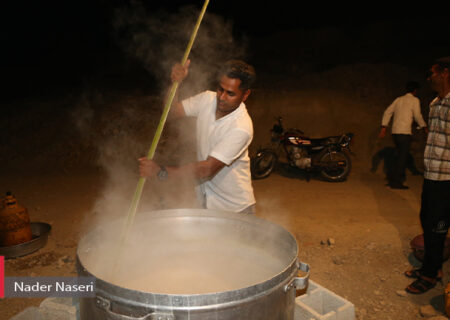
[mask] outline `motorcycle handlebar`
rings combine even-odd
[[[351,141],[353,138],[354,134],[352,133],[346,133],[342,135],[339,141],[339,144],[344,144],[349,145]]]

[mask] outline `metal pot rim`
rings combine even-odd
[[[169,210],[161,210],[145,213],[146,218],[171,217],[211,217],[223,219],[229,219],[245,221],[258,226],[274,228],[284,233],[296,249],[292,256],[291,260],[282,271],[267,280],[251,286],[229,291],[224,291],[215,293],[195,294],[163,294],[133,290],[119,286],[96,277],[92,274],[84,267],[79,255],[80,245],[77,251],[77,266],[79,274],[83,276],[91,276],[96,278],[96,290],[100,296],[114,297],[115,301],[124,300],[128,305],[132,300],[134,305],[146,307],[153,306],[158,308],[162,308],[166,307],[171,310],[175,308],[192,307],[210,307],[213,305],[227,303],[234,303],[250,296],[260,295],[264,295],[288,283],[292,278],[296,276],[298,269],[298,247],[295,238],[284,228],[276,224],[252,215],[246,215],[238,213],[204,209],[171,209]]]

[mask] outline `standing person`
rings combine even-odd
[[[393,171],[392,175],[388,176],[388,182],[390,187],[394,189],[409,189],[403,183],[405,175],[405,170],[412,138],[412,132],[411,127],[414,119],[418,123],[420,127],[426,129],[426,124],[420,112],[420,102],[417,97],[419,88],[419,83],[411,81],[406,84],[406,94],[397,98],[393,102],[385,111],[383,115],[379,138],[384,138],[386,134],[386,129],[393,115],[392,135],[396,148],[396,160],[394,163]]]
[[[425,170],[421,204],[420,219],[424,237],[424,247],[425,253],[422,268],[405,272],[406,277],[418,278],[406,288],[407,292],[414,294],[424,293],[435,286],[437,282],[442,276],[443,253],[450,220],[450,57],[445,57],[437,60],[431,67],[431,74],[428,79],[433,90],[437,91],[437,97],[430,103],[429,124],[429,132],[424,153],[424,162]]]
[[[240,60],[232,60],[222,65],[218,78],[217,91],[205,91],[180,102],[177,95],[172,104],[170,114],[171,118],[186,116],[196,117],[197,141],[197,157],[198,161],[180,166],[164,166],[145,158],[140,159],[140,173],[142,177],[158,178],[160,180],[177,179],[193,175],[201,184],[196,188],[205,208],[247,213],[255,213],[255,200],[251,183],[250,164],[248,149],[253,137],[253,125],[244,103],[250,94],[255,78],[255,72],[253,67]],[[180,83],[187,77],[190,60],[183,66],[177,63],[172,69],[171,80]]]

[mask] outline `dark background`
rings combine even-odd
[[[438,56],[450,54],[450,23],[443,10],[425,4],[393,7],[394,3],[362,2],[358,5],[329,4],[321,2],[285,2],[217,1],[211,0],[207,12],[216,14],[233,23],[233,36],[237,39],[247,39],[249,46],[249,60],[255,64],[259,72],[269,74],[273,71],[266,62],[275,59],[282,60],[287,67],[282,71],[287,77],[293,69],[288,67],[292,62],[310,67],[301,69],[309,72],[322,71],[344,64],[363,62],[370,63],[389,62],[402,64],[423,70],[424,75],[431,61]],[[117,86],[152,86],[152,76],[136,61],[130,63],[130,57],[125,55],[111,35],[112,16],[115,8],[130,6],[134,1],[112,0],[94,0],[90,1],[16,1],[3,5],[1,34],[2,40],[1,67],[4,83],[3,101],[30,96],[54,95],[63,92],[68,88],[79,87],[95,73],[97,81],[106,85],[113,82]],[[321,29],[336,30],[347,38],[342,42],[331,36],[320,41],[320,50],[314,48],[314,43],[303,43],[295,37],[299,30],[306,31]],[[203,3],[199,1],[147,1],[143,4],[150,13],[165,11],[170,13],[187,4],[195,5],[200,9]],[[126,61],[130,68],[125,72],[117,67]],[[285,33],[285,37],[270,37]],[[268,40],[278,38],[279,43]]]

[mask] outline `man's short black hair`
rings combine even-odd
[[[441,72],[442,71],[447,68],[450,72],[450,57],[441,57],[443,58],[436,59],[434,63],[434,65],[438,65],[438,66]]]
[[[416,90],[420,89],[420,86],[418,82],[414,81],[408,81],[406,85],[406,92],[409,93],[410,93]]]
[[[254,67],[240,60],[230,60],[225,63],[221,68],[219,73],[219,77],[225,75],[230,78],[242,80],[240,85],[239,88],[245,90],[252,88],[256,78],[256,75]]]

